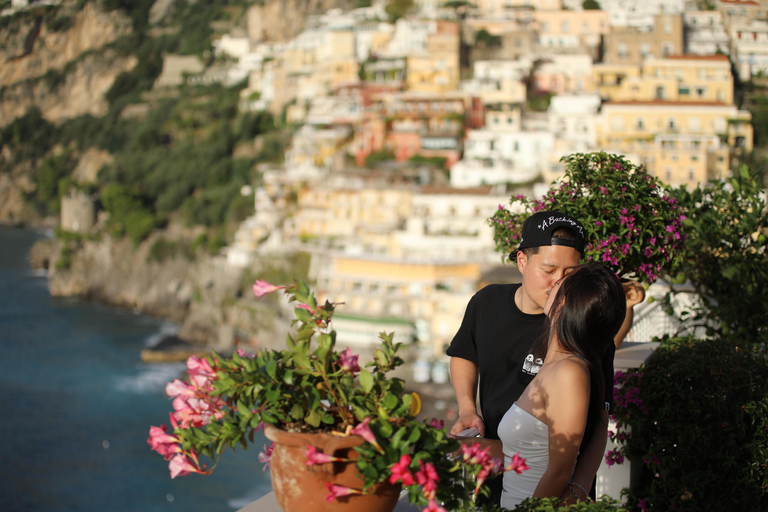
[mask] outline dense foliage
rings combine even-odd
[[[766,248],[768,229],[768,213],[765,196],[759,178],[743,166],[736,176],[728,180],[708,183],[705,187],[691,190],[681,188],[672,192],[687,216],[684,227],[687,237],[683,257],[678,259],[672,270],[673,274],[680,274],[677,281],[687,281],[703,299],[701,303],[702,310],[695,313],[694,318],[709,327],[709,334],[732,335],[742,343],[765,344],[768,340],[768,329],[765,324],[768,313],[768,254]]]
[[[641,368],[628,374],[618,372],[615,393],[615,418],[619,428],[612,436],[620,446],[620,453],[610,453],[613,461],[624,457],[644,464],[640,482],[630,493],[628,502],[642,510],[666,510],[703,512],[729,510],[764,512],[768,507],[768,365],[764,353],[732,339],[701,340],[690,338],[677,338],[664,341]]]

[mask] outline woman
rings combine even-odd
[[[545,360],[536,376],[502,419],[498,429],[506,465],[518,450],[530,469],[520,474],[504,473],[501,506],[510,510],[527,497],[568,497],[572,491],[578,498],[578,491],[569,483],[582,441],[589,439],[601,418],[604,388],[600,365],[601,356],[621,327],[626,311],[625,295],[619,280],[610,270],[598,263],[590,263],[579,267],[556,283],[550,292],[544,310],[548,319],[545,330],[534,351]]]

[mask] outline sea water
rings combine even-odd
[[[54,298],[48,293],[46,272],[30,270],[28,256],[31,245],[45,234],[0,227],[0,511],[144,512],[161,511],[209,512],[237,510],[271,491],[269,475],[256,458],[267,441],[259,434],[248,450],[226,451],[213,474],[170,478],[167,462],[147,445],[149,427],[169,423],[170,401],[164,392],[165,384],[183,373],[184,363],[143,363],[139,351],[175,329],[168,321],[74,298]]]

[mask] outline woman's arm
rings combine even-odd
[[[558,364],[541,383],[542,393],[545,403],[545,414],[549,439],[549,459],[548,466],[533,495],[535,497],[560,497],[573,473],[580,445],[585,431],[589,404],[589,372],[584,362],[575,359],[565,359]]]

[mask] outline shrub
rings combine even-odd
[[[524,501],[515,508],[513,512],[620,512],[626,512],[630,510],[608,496],[604,496],[595,502],[579,502],[575,504],[566,505],[556,498],[538,498],[528,499]],[[487,507],[492,511],[495,507]]]
[[[611,434],[621,449],[608,453],[607,460],[618,462],[623,457],[643,463],[639,484],[629,492],[628,502],[643,510],[666,510],[703,512],[728,510],[763,511],[768,510],[768,433],[768,365],[764,353],[727,339],[700,340],[689,337],[665,340],[640,369],[628,374],[617,372],[614,413],[619,431]]]
[[[703,310],[697,318],[703,317],[709,329],[708,336],[712,336],[717,332],[726,335],[733,333],[738,340],[758,345],[768,343],[768,329],[765,325],[765,319],[768,314],[768,295],[764,292],[768,284],[768,254],[766,248],[768,229],[767,207],[760,179],[743,166],[736,176],[726,181],[712,182],[701,188],[690,191],[683,187],[672,192],[687,216],[683,226],[687,235],[687,242],[682,246],[683,257],[676,259],[672,272],[681,274],[705,300],[701,302]]]

